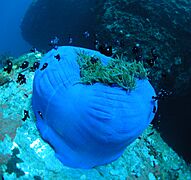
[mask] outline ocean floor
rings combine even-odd
[[[128,180],[138,179],[143,180],[151,180],[174,179],[187,180],[191,179],[191,166],[189,165],[170,148],[163,140],[158,132],[150,125],[139,138],[130,145],[119,159],[109,164],[88,170],[80,169],[75,169],[64,166],[61,163],[54,155],[54,151],[49,144],[43,141],[36,127],[35,122],[36,121],[31,107],[32,87],[34,72],[30,71],[30,67],[37,61],[40,61],[42,54],[38,52],[34,53],[29,53],[22,56],[17,59],[13,60],[13,68],[10,74],[7,73],[0,70],[0,178],[7,180],[18,179],[33,179],[38,180],[45,179],[53,179],[57,180],[66,179],[80,179],[82,180],[89,179]],[[26,84],[20,84],[16,82],[19,73],[25,74],[26,80]],[[29,67],[25,69],[18,68],[25,61],[29,61]],[[24,110],[29,111],[29,118],[22,120],[24,116]]]

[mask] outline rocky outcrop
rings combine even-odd
[[[110,39],[112,44],[116,44],[116,51],[125,54],[129,57],[132,57],[131,50],[135,43],[139,43],[142,50],[143,59],[150,58],[151,54],[150,52],[151,48],[155,47],[159,56],[154,67],[150,68],[150,77],[156,89],[165,88],[174,91],[178,95],[185,95],[191,88],[190,81],[191,83],[191,63],[190,59],[191,53],[191,28],[190,30],[191,22],[191,2],[188,0],[177,0],[169,1],[161,0],[157,1],[149,0],[128,0],[130,1],[123,0],[119,1],[111,0],[107,0],[104,6],[104,12],[102,15],[102,32],[99,33],[100,40],[105,40]]]
[[[51,40],[56,36],[60,39],[60,44],[65,45],[69,44],[69,37],[73,38],[72,39],[72,43],[70,45],[77,45],[87,47],[93,46],[93,41],[91,41],[92,36],[88,38],[84,38],[83,33],[86,31],[91,31],[90,33],[92,34],[95,28],[95,11],[94,13],[95,1],[93,0],[86,0],[82,1],[78,0],[74,1],[66,0],[65,1],[61,0],[39,0],[34,2],[33,2],[26,13],[21,25],[22,34],[25,40],[32,45],[40,50],[45,50],[50,49],[49,44]]]

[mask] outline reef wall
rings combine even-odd
[[[104,9],[102,14],[100,14],[102,22],[99,35],[101,41],[106,41],[110,40],[110,43],[116,45],[116,51],[121,52],[131,58],[131,50],[134,44],[139,43],[143,53],[141,55],[143,60],[150,57],[150,50],[154,47],[159,56],[154,67],[152,67],[150,77],[156,89],[158,89],[162,87],[171,90],[178,95],[184,95],[188,93],[191,87],[191,63],[190,59],[191,55],[191,28],[190,30],[191,22],[191,2],[188,0],[175,0],[171,1],[159,0],[123,0],[119,1],[111,0],[106,0],[103,9]]]

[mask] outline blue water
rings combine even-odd
[[[0,11],[0,55],[4,54],[8,55],[17,56],[28,51],[28,50],[31,46],[23,39],[21,34],[20,25],[24,16],[25,13],[30,4],[31,4],[32,0],[1,0]]]

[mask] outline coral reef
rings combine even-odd
[[[159,90],[162,87],[173,91],[180,96],[187,94],[190,90],[191,74],[190,68],[191,64],[190,62],[191,48],[191,32],[190,28],[191,20],[191,9],[190,11],[191,2],[188,0],[179,1],[179,0],[168,1],[162,0],[157,1],[149,0],[148,1],[144,0],[143,1],[133,0],[127,1],[123,0],[119,1],[111,0],[106,0],[103,9],[103,13],[100,15],[102,22],[98,30],[99,41],[106,42],[110,39],[110,43],[114,45],[115,51],[118,53],[122,53],[126,56],[134,58],[132,54],[132,48],[134,44],[139,43],[142,50],[141,55],[143,61],[151,57],[150,51],[154,46],[159,56],[154,67],[150,68],[150,77],[152,80],[154,87]]]
[[[1,115],[0,124],[3,120],[4,127],[0,129],[1,138],[0,143],[0,177],[7,179],[86,179],[120,179],[186,179],[190,179],[191,170],[189,165],[186,164],[184,160],[180,157],[163,141],[159,133],[151,126],[133,143],[128,147],[124,153],[118,160],[104,166],[100,166],[89,170],[73,169],[62,165],[59,160],[55,157],[53,149],[48,144],[42,140],[36,127],[34,115],[31,108],[32,86],[34,76],[34,72],[28,69],[23,72],[27,79],[27,83],[19,85],[14,81],[21,69],[17,69],[13,75],[13,80],[6,84],[0,86],[0,94],[3,116]],[[30,118],[23,122],[22,119],[24,109],[29,110]],[[10,127],[12,121],[17,121],[19,125],[14,125],[14,130]],[[31,61],[26,54],[25,58],[21,57],[21,61],[26,60]]]

